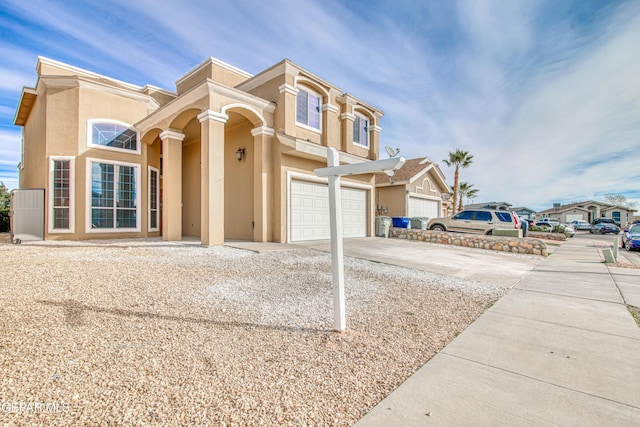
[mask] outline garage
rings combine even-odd
[[[328,188],[327,184],[297,180],[292,180],[290,194],[290,241],[330,239],[330,226]],[[342,186],[342,203],[343,237],[365,237],[367,232],[367,192],[363,189],[352,188]]]
[[[415,197],[410,196],[408,200],[408,217],[424,217],[433,218],[440,217],[440,201],[426,199]]]

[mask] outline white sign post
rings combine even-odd
[[[339,165],[339,153],[335,148],[327,147],[327,167],[314,170],[318,177],[328,177],[329,193],[331,249],[332,259],[332,270],[334,313],[334,330],[341,331],[346,329],[345,291],[343,258],[342,219],[342,210],[340,176],[361,174],[385,171],[393,171],[399,169],[405,163],[405,159],[401,157],[382,160],[365,162],[348,165]]]

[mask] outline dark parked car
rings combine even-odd
[[[622,247],[629,251],[635,249],[640,249],[640,223],[634,224],[629,227],[629,229],[624,230],[621,239]]]
[[[590,229],[590,233],[593,234],[617,234],[621,231],[620,230],[616,225],[607,223],[605,222],[601,222],[596,224]]]

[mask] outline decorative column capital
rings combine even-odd
[[[354,114],[348,113],[342,113],[340,117],[341,120],[345,120],[346,119],[351,121],[355,121],[356,116]]]
[[[225,124],[230,117],[226,114],[213,111],[214,110],[207,109],[198,115],[197,117],[200,122],[201,123],[205,121],[210,120],[216,121]]]
[[[322,104],[322,111],[327,111],[335,113],[339,113],[339,109],[334,105],[326,103],[328,104]]]
[[[256,136],[260,135],[269,136],[271,137],[275,135],[275,130],[266,126],[259,126],[257,127],[252,129],[251,132],[252,136]]]
[[[293,86],[287,84],[283,84],[279,86],[279,89],[280,93],[286,92],[287,93],[298,96],[299,90]]]
[[[177,140],[181,142],[184,140],[185,136],[184,134],[174,130],[169,129],[164,131],[159,135],[159,136],[162,141],[169,139]]]
[[[380,126],[374,125],[370,125],[369,127],[371,131],[375,132],[380,133],[382,129]]]

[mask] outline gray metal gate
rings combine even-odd
[[[44,226],[45,216],[44,189],[14,189],[11,193],[11,208],[10,213],[11,221],[11,232],[13,240],[27,241],[44,240]]]

